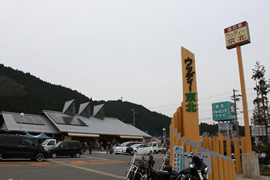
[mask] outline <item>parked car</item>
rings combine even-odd
[[[13,135],[0,134],[0,160],[8,158],[29,158],[33,160],[39,161],[43,161],[43,160],[48,158],[48,151],[45,150],[43,146],[39,145],[38,143],[31,139],[26,137]]]
[[[142,144],[142,142],[125,142],[121,144],[120,145],[114,148],[114,153],[117,154],[125,154],[126,152],[126,148],[134,144]]]
[[[56,143],[56,139],[46,139],[45,141],[40,144],[44,147],[45,150],[48,150],[52,148]]]
[[[137,153],[137,149],[140,147],[146,145],[144,144],[134,144],[126,148],[126,153],[129,154],[133,155],[136,151]]]
[[[163,152],[163,148],[158,146],[158,143],[156,142],[150,142],[144,145],[138,146],[136,150],[133,150],[138,153],[136,154],[149,154],[149,155],[153,153]]]
[[[49,156],[53,158],[55,158],[59,156],[69,156],[79,158],[81,154],[81,143],[78,141],[61,141],[63,142],[59,142],[49,150]]]

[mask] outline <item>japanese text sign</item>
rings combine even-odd
[[[181,134],[187,138],[192,141],[199,141],[199,128],[198,107],[197,85],[196,76],[195,60],[195,56],[194,54],[183,47],[181,47],[181,53],[182,59],[181,57],[182,67],[182,72],[183,96],[183,100],[181,104],[182,109],[180,114],[178,114],[181,119],[181,121],[179,121],[179,126],[178,126],[181,132]]]
[[[197,103],[196,94],[197,96],[196,87],[196,83],[195,66],[195,62],[194,58],[188,57],[184,60],[183,64],[184,68],[183,76],[184,75],[183,80],[186,85],[186,90],[184,95],[184,99],[186,103],[186,108],[185,110],[189,112],[197,112]]]
[[[224,101],[226,102],[214,103],[212,105],[212,111],[213,119],[214,121],[227,120],[235,120],[235,108],[234,103],[228,101]]]
[[[238,24],[232,26],[225,29],[224,30],[225,35],[226,47],[227,49],[231,49],[237,46],[238,45],[242,45],[250,43],[250,38],[249,34],[248,23],[245,21]]]
[[[172,167],[174,171],[181,172],[179,171],[183,170],[184,165],[183,156],[184,150],[184,146],[174,146],[173,149],[173,164],[172,162],[173,167]]]

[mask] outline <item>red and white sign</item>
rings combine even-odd
[[[266,132],[264,127],[263,126],[259,126],[257,127],[253,127],[251,128],[252,134],[252,136],[266,136]],[[266,129],[268,130],[268,135],[270,135],[270,128]]]
[[[248,23],[245,21],[238,24],[232,26],[225,29],[224,29],[226,44],[226,48],[229,49],[236,47],[238,45],[244,45],[250,43],[250,38],[249,34]]]

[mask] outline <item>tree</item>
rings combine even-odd
[[[270,89],[270,85],[269,82],[267,82],[264,76],[265,76],[265,67],[262,65],[261,65],[259,61],[257,61],[253,70],[252,68],[253,74],[251,78],[255,80],[256,85],[254,88],[257,94],[256,98],[253,101],[253,105],[254,103],[255,107],[253,111],[253,115],[252,120],[254,124],[255,125],[265,126],[266,136],[266,143],[269,144],[268,127],[269,121],[268,108],[267,101],[268,103],[267,93],[268,95]]]

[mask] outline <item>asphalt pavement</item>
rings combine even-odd
[[[123,180],[125,172],[129,168],[128,164],[133,156],[128,155],[124,155],[106,154],[106,151],[93,151],[91,156],[88,152],[84,154],[79,158],[61,157],[53,159],[53,158],[46,160],[43,162],[37,162],[29,160],[4,160],[0,162],[0,180],[33,180],[40,179],[38,180],[57,179],[73,180],[76,179],[84,180],[95,179],[102,180],[113,179],[117,180],[118,179]],[[164,155],[162,154],[155,154],[154,158],[156,162],[156,167],[162,163]],[[237,174],[237,180],[252,180],[248,178],[244,178],[242,174]],[[270,180],[270,176],[261,176],[259,180]]]
[[[270,180],[270,176],[260,176],[260,178],[258,179],[252,179],[243,177],[243,174],[236,174],[236,179],[239,180]],[[102,153],[106,154],[106,151],[95,151],[92,153]]]

